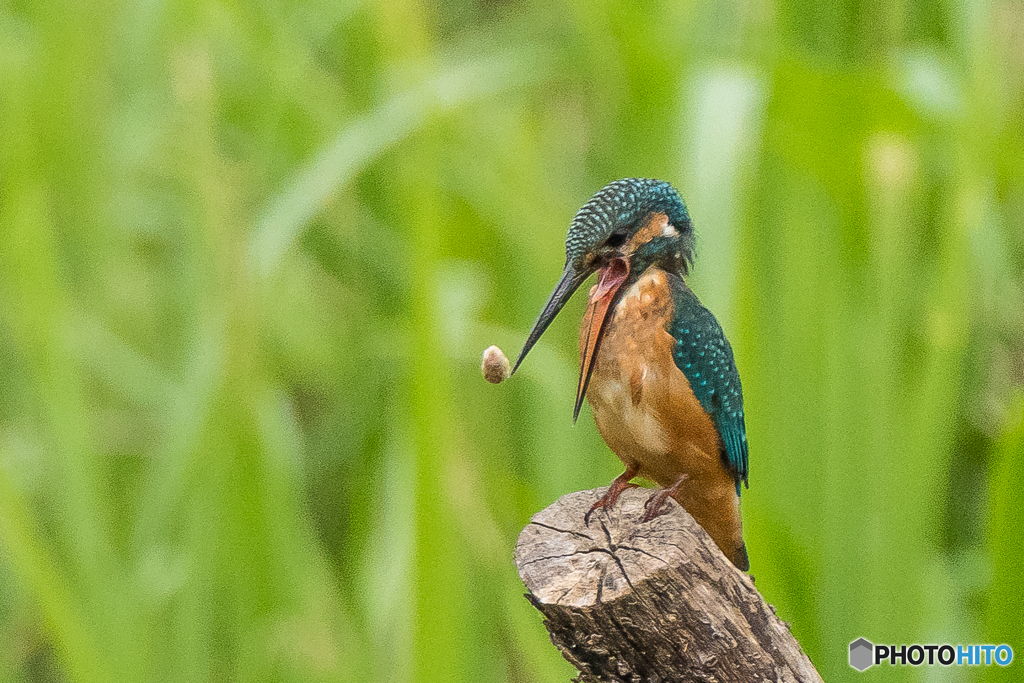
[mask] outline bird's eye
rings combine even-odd
[[[619,247],[623,245],[626,239],[626,234],[617,232],[609,236],[606,241],[606,245],[610,247],[615,248]]]

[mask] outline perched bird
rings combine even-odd
[[[664,487],[648,499],[644,522],[661,514],[668,495],[674,498],[696,519],[737,568],[750,569],[742,532],[739,500],[740,482],[747,483],[748,455],[740,380],[730,346],[718,322],[683,281],[693,260],[693,228],[684,202],[669,183],[651,179],[628,178],[611,183],[594,195],[575,215],[566,238],[566,259],[563,274],[536,322],[513,369],[513,373],[573,293],[595,271],[599,280],[590,290],[579,341],[581,364],[574,414],[575,422],[585,396],[589,400],[599,433],[627,468],[587,513],[587,522],[596,508],[610,508],[635,476],[645,477]]]

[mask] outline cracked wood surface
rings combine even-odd
[[[580,672],[582,681],[721,681],[821,682],[820,677],[787,628],[758,593],[750,577],[735,568],[693,518],[672,500],[670,511],[644,524],[640,521],[650,489],[626,489],[611,511],[597,510],[587,527],[583,515],[607,488],[567,494],[532,518],[519,537],[514,557],[520,576],[530,591],[528,598],[544,615],[553,642]]]

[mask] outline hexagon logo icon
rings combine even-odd
[[[862,637],[850,643],[849,648],[849,665],[859,671],[863,671],[873,665],[873,644]]]

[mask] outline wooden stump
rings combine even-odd
[[[756,590],[752,580],[729,562],[702,528],[674,500],[670,511],[645,524],[639,523],[650,490],[627,489],[610,512],[597,510],[586,527],[583,514],[607,490],[603,488],[569,494],[535,515],[519,536],[515,553],[517,568],[530,593],[526,596],[543,613],[553,642],[580,672],[581,681],[650,682],[687,681],[750,682],[754,681],[821,682],[819,675],[785,625]]]

